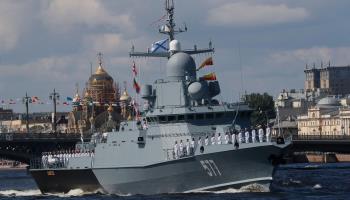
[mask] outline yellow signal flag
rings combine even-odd
[[[204,80],[217,80],[216,74],[214,73],[211,73],[207,74],[202,77],[200,77]]]

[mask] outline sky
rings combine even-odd
[[[105,70],[122,86],[124,81],[128,83],[127,87],[131,95],[135,95],[131,85],[132,79],[131,65],[134,60],[140,71],[139,84],[150,84],[155,80],[165,76],[166,59],[154,58],[130,58],[128,53],[133,44],[136,50],[142,51],[150,48],[152,43],[166,37],[158,33],[158,26],[162,24],[159,20],[164,14],[164,0],[28,0],[1,0],[0,5],[0,100],[21,99],[27,91],[29,96],[37,96],[46,102],[54,88],[60,93],[62,101],[68,96],[74,96],[77,83],[81,93],[90,74],[90,62],[93,66],[93,72],[97,67],[97,53],[102,51]],[[350,1],[346,0],[278,0],[175,0],[175,20],[178,26],[188,25],[188,32],[176,36],[183,48],[191,48],[196,44],[198,48],[206,48],[211,40],[215,49],[213,57],[214,65],[200,71],[200,75],[211,72],[215,72],[220,83],[222,92],[220,98],[226,101],[237,101],[243,92],[267,92],[275,97],[283,89],[304,88],[304,70],[306,64],[319,66],[330,61],[332,65],[350,65],[350,27],[348,23],[350,16]],[[53,105],[39,105],[31,104],[30,112],[51,111]],[[17,112],[24,112],[24,106],[20,100],[14,105],[5,105]],[[208,55],[194,56],[198,66]],[[70,106],[59,106],[58,110],[64,111],[71,110]]]

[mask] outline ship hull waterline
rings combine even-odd
[[[271,158],[281,155],[282,149],[273,145],[267,145],[235,150],[205,154],[166,162],[149,166],[141,167],[107,168],[93,168],[94,174],[105,191],[110,194],[126,194],[130,195],[137,194],[149,194],[172,193],[193,192],[205,190],[213,190],[230,186],[237,185],[248,184],[254,182],[271,182],[274,169]]]
[[[67,193],[72,190],[76,189],[80,189],[85,192],[90,192],[94,193],[99,191],[102,192],[101,186],[93,173],[91,169],[40,169],[36,170],[31,168],[30,172],[36,183],[38,187],[43,194],[54,193]]]

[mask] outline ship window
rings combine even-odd
[[[166,117],[164,116],[159,116],[159,121],[162,122],[166,122]]]
[[[188,116],[187,114],[187,119],[189,120],[193,120],[194,119],[194,115],[193,114],[189,114]]]
[[[185,117],[184,115],[178,115],[177,119],[178,117],[178,121],[182,121],[186,118]]]
[[[226,115],[226,117],[233,117],[233,115],[234,117],[233,112],[228,112],[224,115]],[[238,114],[240,115],[239,116],[243,117],[244,115],[244,113],[242,112]]]
[[[175,116],[168,116],[168,121],[175,121],[176,117],[175,119]]]
[[[203,119],[204,119],[204,114],[197,114],[196,117],[196,119],[200,119],[198,120]]]
[[[222,118],[224,115],[224,113],[216,113],[215,116],[216,114],[216,118]]]
[[[206,115],[206,119],[213,119],[214,117],[214,113],[207,113]]]

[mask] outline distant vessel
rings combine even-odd
[[[232,185],[271,181],[274,166],[286,147],[290,144],[290,140],[282,138],[265,139],[261,137],[257,140],[249,135],[246,139],[237,133],[245,127],[251,126],[249,118],[252,111],[247,105],[240,103],[219,103],[214,97],[220,94],[220,86],[218,80],[206,80],[202,77],[198,77],[195,62],[191,55],[202,53],[214,53],[211,43],[207,49],[200,49],[182,50],[179,41],[175,39],[174,35],[188,29],[175,29],[175,24],[173,20],[174,10],[173,0],[166,0],[167,23],[159,31],[169,36],[169,51],[161,52],[136,52],[132,49],[129,56],[142,57],[163,57],[168,58],[166,66],[166,77],[155,81],[153,85],[142,85],[141,90],[141,96],[147,102],[142,115],[134,120],[121,122],[119,130],[100,134],[95,134],[90,143],[78,144],[79,153],[63,153],[45,156],[37,162],[33,162],[30,171],[42,192],[67,192],[71,189],[79,188],[88,191],[93,191],[98,189],[111,194],[148,194],[189,192],[222,188]]]

